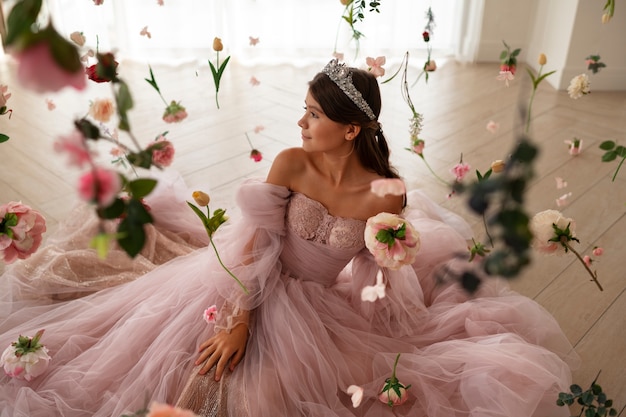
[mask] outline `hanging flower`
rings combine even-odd
[[[391,377],[386,380],[379,395],[379,400],[387,405],[391,408],[398,406],[404,403],[408,400],[408,393],[407,391],[411,385],[404,386],[398,379],[396,376],[397,365],[400,357],[400,353],[398,353],[395,360]]]
[[[369,251],[373,254],[375,259],[380,266],[396,270],[405,265],[412,264],[420,247],[420,241],[419,234],[408,221],[395,214],[383,212],[368,219],[366,223],[365,236],[365,244]]]
[[[452,174],[455,175],[456,181],[460,182],[461,181],[462,181],[471,168],[470,165],[461,161],[457,164],[451,169]]]
[[[108,207],[113,201],[118,193],[121,189],[121,182],[119,174],[114,171],[98,167],[86,173],[79,178],[78,191],[81,198],[86,201],[95,203],[102,207]]]
[[[256,46],[259,42],[259,37],[255,37],[249,36],[249,42],[250,46]]]
[[[84,46],[86,39],[82,32],[75,31],[70,34],[70,38],[74,43],[80,47]]]
[[[422,139],[417,139],[413,141],[413,142],[411,150],[415,153],[421,156],[423,156],[423,152],[425,145],[425,141]]]
[[[569,95],[572,99],[576,99],[580,98],[584,95],[590,94],[590,83],[587,75],[583,73],[573,78],[570,82],[570,84],[567,89]]]
[[[404,183],[405,182],[398,178],[386,178],[384,179],[379,179],[372,181],[370,185],[371,191],[375,194],[380,197],[384,197],[389,194],[398,196],[406,194],[406,188]]]
[[[91,105],[89,111],[90,116],[96,120],[103,123],[107,123],[115,112],[115,108],[113,104],[112,100],[107,98],[108,99],[96,99]]]
[[[497,160],[493,161],[490,168],[491,168],[492,172],[497,173],[503,172],[506,166],[506,163],[502,160]]]
[[[98,53],[97,55],[98,63],[97,63],[85,68],[85,72],[90,80],[98,83],[111,82],[117,78],[117,68],[119,64],[114,58],[114,55],[110,53],[102,54]]]
[[[368,57],[366,59],[366,64],[368,67],[368,71],[372,73],[376,77],[380,77],[385,74],[385,70],[382,66],[386,64],[386,59],[384,56],[380,56],[376,58]]]
[[[517,61],[517,57],[522,50],[519,48],[512,50],[508,44],[504,40],[503,42],[505,48],[500,55],[500,75],[504,72],[509,72],[513,77],[516,72]],[[510,78],[511,81],[514,78]],[[508,85],[508,79],[507,81],[507,87]]]
[[[43,240],[42,236],[46,229],[46,224],[45,219],[41,214],[30,207],[20,202],[10,202],[0,206],[0,254],[4,262],[8,264],[13,262],[18,259],[25,259],[31,256],[39,247]]]
[[[40,344],[40,340],[45,330],[39,330],[33,338],[20,335],[17,341],[12,343],[5,350],[0,358],[0,364],[8,376],[18,379],[29,381],[45,372],[51,358],[48,353],[48,349],[44,345]]]
[[[353,408],[357,408],[360,405],[363,398],[364,393],[364,389],[362,387],[355,385],[351,385],[347,388],[346,393],[351,396],[352,404],[353,404]]]
[[[512,81],[514,78],[514,74],[512,71],[508,70],[501,70],[496,78],[496,79],[500,81],[504,81],[506,86],[508,87],[509,85],[509,81]]]
[[[188,115],[185,107],[178,102],[172,100],[170,104],[166,108],[163,114],[162,119],[167,123],[177,123],[185,119]]]
[[[203,319],[208,323],[215,323],[217,318],[217,305],[213,305],[209,307],[203,312]]]
[[[218,95],[220,86],[221,79],[228,63],[230,59],[230,55],[220,64],[219,54],[223,49],[223,45],[221,39],[215,36],[213,43],[213,49],[216,53],[216,66],[209,60],[210,67],[213,77],[215,87],[216,101],[216,105],[218,109],[220,108],[218,99]]]
[[[195,191],[192,193],[192,197],[198,206],[203,207],[205,207],[209,205],[210,201],[210,196],[207,194],[201,191]]]
[[[175,153],[175,149],[172,143],[166,139],[164,135],[159,135],[155,140],[148,148],[148,151],[151,151],[152,155],[152,162],[159,166],[163,167],[167,167],[171,165],[173,161]]]
[[[254,162],[259,162],[261,161],[263,157],[261,152],[260,151],[256,149],[252,149],[250,153],[250,158],[254,160]]]
[[[607,65],[599,61],[601,59],[600,55],[595,55],[593,54],[586,57],[585,62],[587,64],[587,68],[590,72],[591,70],[593,74],[596,74],[601,68],[605,68],[606,66]]]
[[[426,61],[423,68],[425,72],[426,71],[429,72],[433,72],[437,69],[437,65],[435,61],[436,60],[429,59],[431,60]]]

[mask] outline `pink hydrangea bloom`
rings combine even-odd
[[[218,311],[216,305],[213,305],[209,307],[203,312],[203,319],[208,323],[215,323],[217,318]]]
[[[462,181],[463,179],[470,170],[470,165],[462,162],[457,164],[453,167],[451,171],[455,176],[457,181]]]
[[[19,202],[10,202],[0,206],[0,219],[7,221],[8,215],[13,215],[17,217],[17,224],[6,227],[5,233],[0,233],[0,253],[7,264],[11,263],[18,259],[26,259],[38,249],[42,241],[42,236],[46,229],[45,218],[38,212],[26,205]]]
[[[368,70],[376,77],[379,77],[385,75],[385,70],[382,66],[386,64],[386,58],[383,56],[375,58],[369,57],[366,58],[366,65],[368,66]]]
[[[81,168],[91,159],[91,155],[87,147],[85,138],[79,130],[75,129],[69,135],[61,136],[54,143],[54,150],[60,153],[64,152],[68,154],[69,158],[68,164],[71,166],[76,166]]]
[[[23,86],[38,93],[53,92],[58,91],[67,86],[70,86],[78,90],[83,90],[86,86],[87,79],[82,65],[76,72],[71,73],[60,67],[51,54],[49,45],[45,42],[39,42],[33,46],[13,54],[18,62],[18,69],[17,71],[18,79]]]
[[[106,207],[112,203],[121,188],[121,181],[117,172],[99,167],[94,170],[90,170],[79,178],[78,191],[81,198],[87,201],[96,203],[101,206]]]
[[[173,161],[175,153],[175,149],[173,145],[170,141],[166,140],[164,136],[159,136],[150,147],[152,151],[152,159],[154,163],[162,167],[167,167],[171,165]]]
[[[406,188],[404,183],[401,179],[395,178],[386,178],[384,179],[378,179],[371,182],[371,192],[372,192],[380,197],[384,197],[389,194],[394,195],[404,195],[406,192]]]

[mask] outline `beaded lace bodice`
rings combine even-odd
[[[361,248],[364,246],[364,238],[365,222],[361,220],[332,216],[322,204],[300,193],[294,193],[291,198],[287,208],[287,224],[289,229],[302,238],[332,247],[344,249]]]

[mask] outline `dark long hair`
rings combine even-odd
[[[367,71],[354,68],[349,68],[352,75],[353,84],[369,105],[376,117],[376,120],[370,120],[368,116],[354,104],[350,98],[324,73],[318,73],[309,84],[309,91],[315,100],[319,103],[327,117],[336,122],[344,124],[353,124],[361,127],[359,135],[354,139],[355,150],[361,162],[366,169],[387,178],[399,178],[397,171],[391,165],[389,159],[389,148],[378,120],[381,108],[381,97],[378,83],[374,75]]]

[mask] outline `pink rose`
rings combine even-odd
[[[252,149],[251,153],[250,154],[250,158],[254,160],[254,162],[259,162],[261,161],[263,157],[261,152],[260,151],[256,149]]]
[[[96,203],[101,206],[106,207],[110,205],[121,188],[121,181],[117,172],[99,167],[94,170],[91,170],[80,177],[78,187],[78,191],[81,198],[87,201]]]
[[[451,171],[455,176],[457,181],[462,181],[465,176],[470,170],[470,165],[462,162],[457,164],[453,167]]]
[[[216,305],[212,305],[205,310],[203,314],[203,319],[208,323],[215,323],[217,318],[217,309]]]
[[[170,141],[166,140],[164,136],[159,136],[149,148],[152,152],[152,159],[153,163],[162,167],[167,167],[171,165],[173,161],[175,153],[175,149],[173,145]]]
[[[583,262],[587,267],[591,267],[592,260],[591,259],[588,255],[585,255],[583,258]]]
[[[400,405],[404,403],[408,400],[408,393],[405,388],[400,387],[399,390],[401,395],[399,397],[393,388],[387,391],[383,392],[379,395],[379,400],[384,403],[392,407]]]
[[[161,403],[153,402],[150,406],[150,410],[146,417],[199,417],[191,411],[187,410]]]
[[[552,254],[563,255],[566,253],[560,242],[549,241],[556,236],[553,225],[556,225],[559,229],[564,230],[569,226],[570,231],[572,236],[575,236],[574,230],[575,224],[571,218],[564,217],[561,212],[554,210],[546,210],[536,214],[529,222],[529,229],[533,235],[533,239],[531,243],[531,247],[544,254]]]
[[[43,345],[38,342],[43,334],[44,330],[40,330],[33,338],[20,335],[17,341],[12,343],[5,350],[0,357],[0,366],[3,367],[6,374],[11,377],[28,381],[44,373],[47,368],[51,358],[48,353],[48,349]]]
[[[595,256],[602,256],[604,252],[604,249],[600,247],[596,247],[592,250],[592,254]]]
[[[68,136],[60,136],[54,144],[53,146],[55,151],[61,153],[66,152],[69,156],[69,165],[82,168],[84,164],[90,161],[91,155],[87,147],[85,138],[79,130],[75,129]]]
[[[112,101],[109,99],[96,99],[91,105],[89,110],[89,114],[96,120],[100,122],[104,123],[108,122],[115,111],[115,108]]]
[[[371,182],[371,191],[375,194],[380,197],[384,197],[388,194],[399,196],[400,195],[404,195],[406,192],[405,184],[401,179],[395,178],[387,178],[375,180]]]
[[[83,90],[86,85],[86,79],[83,67],[72,73],[60,67],[53,57],[50,51],[50,46],[45,42],[39,42],[33,46],[13,54],[18,62],[18,79],[23,86],[38,93],[53,92],[58,91],[67,86],[71,86],[78,90]]]
[[[401,266],[413,263],[420,246],[420,241],[419,234],[410,223],[398,215],[384,212],[368,219],[366,224],[365,235],[365,244],[369,251],[373,254],[376,261],[381,267],[386,267],[395,270],[399,269]]]
[[[20,202],[11,202],[0,206],[0,252],[3,256],[4,262],[8,264],[13,262],[18,259],[26,259],[38,249],[42,241],[42,235],[46,230],[45,218],[38,212],[25,205]]]

